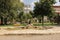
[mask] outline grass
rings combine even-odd
[[[20,28],[23,27],[21,28],[25,27],[23,28],[27,27],[27,24],[21,24],[17,25],[0,25],[0,28],[7,28],[10,29],[8,28],[18,29]],[[51,24],[53,23],[44,23],[44,26],[56,26],[56,23]],[[33,23],[33,26],[42,26],[42,23]],[[21,26],[22,27],[20,27],[20,26]],[[17,28],[14,28],[15,27]]]
[[[20,26],[26,26],[28,24],[20,24]]]
[[[0,27],[13,27],[13,25],[0,25]]]
[[[0,25],[0,27],[8,27],[19,26],[26,26],[28,24],[21,24],[17,25],[19,24],[13,25],[14,24],[10,25]]]
[[[18,27],[20,26],[24,26],[25,28],[26,24],[21,24],[18,26],[13,25],[0,25],[0,29],[1,28],[8,30],[19,30],[23,28]]]
[[[57,24],[55,23],[51,24],[53,23],[44,23],[44,26],[55,26]],[[34,23],[36,24],[32,24],[35,26],[42,26],[42,23]]]
[[[18,25],[0,25],[0,27],[9,27],[20,26],[27,26],[27,24],[20,24]],[[51,24],[53,23],[44,23],[44,26],[55,26],[57,24],[55,23]],[[33,23],[33,26],[42,26],[42,23]]]
[[[26,29],[27,26],[27,24],[19,24],[19,25],[18,24],[17,25],[0,25],[0,28],[5,28],[6,30],[20,30],[20,29]],[[42,23],[35,23],[32,25],[36,27],[32,27],[27,29],[45,29],[43,27],[39,27],[39,26],[42,26]],[[53,26],[56,25],[56,23],[52,24],[51,23],[44,23],[44,26]],[[21,26],[21,27],[20,26]],[[37,27],[38,26],[38,27]]]

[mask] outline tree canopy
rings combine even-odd
[[[18,9],[20,11],[23,7],[24,4],[19,1],[21,0],[0,0],[0,16],[2,24],[3,22],[3,21],[6,17],[6,21],[8,17],[11,18],[15,18],[17,15]]]
[[[34,15],[35,17],[39,16],[43,17],[42,18],[42,25],[44,21],[43,20],[44,20],[44,16],[48,16],[53,14],[54,13],[53,8],[54,7],[52,7],[55,2],[55,0],[40,0],[40,1],[35,3],[35,6],[33,12],[34,10]]]

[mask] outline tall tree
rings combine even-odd
[[[44,20],[44,16],[47,16],[52,14],[53,12],[53,7],[52,7],[55,2],[55,0],[40,0],[39,2],[35,3],[34,12],[35,17],[40,16],[42,17],[42,25],[43,27]]]
[[[32,18],[32,15],[30,13],[26,13],[20,12],[22,13],[19,13],[18,17],[21,23],[23,23],[23,21],[26,23],[29,21],[27,20]]]
[[[15,18],[17,15],[17,11],[21,9],[22,7],[22,2],[21,4],[20,0],[0,0],[0,13],[1,17],[0,15],[1,20],[1,24],[7,24],[7,19],[10,18]]]

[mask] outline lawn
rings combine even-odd
[[[17,23],[16,25],[0,25],[0,28],[6,29],[6,30],[20,30],[20,29],[44,29],[44,27],[41,27],[42,26],[42,23],[33,23],[33,27],[30,28],[30,27],[27,28],[27,24],[20,24],[18,25]],[[55,26],[56,25],[56,23],[52,24],[51,23],[44,23],[44,26]],[[39,27],[40,26],[40,27]]]
[[[13,24],[11,25],[0,25],[0,27],[9,27],[20,26],[26,26],[28,24],[15,24],[17,25]]]
[[[51,24],[53,23],[44,23],[44,26],[54,26],[58,24],[55,23]],[[37,26],[42,26],[42,23],[35,23],[32,25]]]
[[[27,24],[18,24],[20,25],[17,24],[15,25],[0,25],[0,28],[5,28],[9,30],[14,30],[25,29],[27,28]],[[43,23],[33,23],[33,29],[36,28],[39,28],[40,25],[41,28],[42,24]],[[44,26],[56,26],[56,23],[51,24],[53,23],[44,23]],[[38,27],[37,27],[37,26],[38,26]]]
[[[17,24],[15,25],[0,25],[0,27],[10,27],[21,26],[27,26],[27,24],[18,24],[20,25]],[[56,26],[58,24],[55,23],[51,24],[53,23],[44,23],[44,26]],[[42,26],[42,23],[33,23],[33,26]]]

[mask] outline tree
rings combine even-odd
[[[39,2],[35,3],[35,6],[33,11],[34,11],[35,18],[36,17],[41,16],[42,18],[42,27],[44,23],[44,16],[47,16],[52,15],[53,11],[53,7],[52,7],[55,2],[55,0],[40,0]]]
[[[0,0],[0,13],[1,17],[0,15],[1,21],[2,26],[3,24],[7,24],[7,19],[11,18],[15,19],[13,18],[16,18],[18,9],[20,12],[20,10],[23,6],[23,3],[20,2],[20,0]]]
[[[33,16],[29,13],[27,13],[21,12],[22,13],[19,13],[18,18],[22,24],[24,20],[25,23],[28,23],[28,19],[31,19],[32,17]]]
[[[60,15],[58,13],[54,18],[54,20],[53,21],[59,25],[60,25]]]

